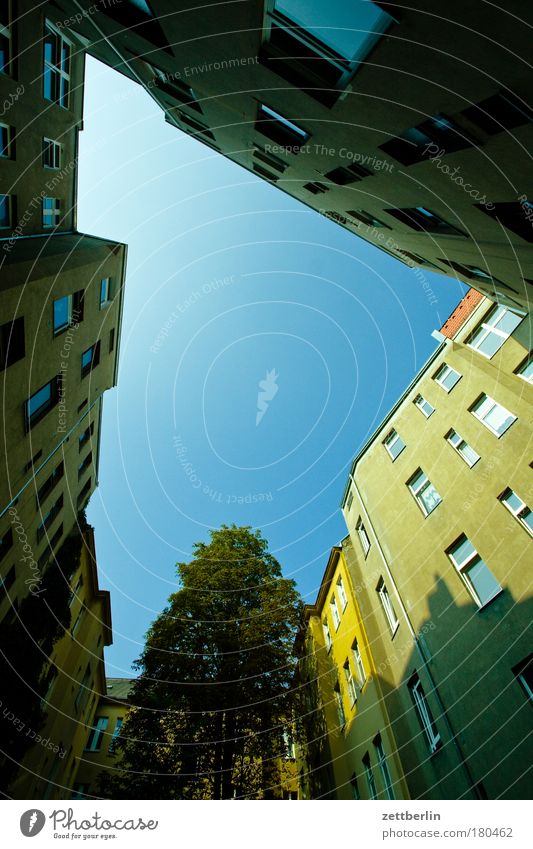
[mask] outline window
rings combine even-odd
[[[332,645],[332,640],[327,619],[324,619],[322,624],[323,630],[326,646],[328,653],[331,649]]]
[[[0,158],[5,158],[9,159],[13,158],[13,127],[5,124],[0,124]]]
[[[89,374],[93,369],[99,365],[100,357],[100,342],[98,341],[83,353],[81,359],[81,377],[83,378]]]
[[[415,253],[398,248],[394,248],[398,253],[407,260],[407,263],[411,268],[412,264],[418,265],[425,266],[435,269],[440,272],[442,270],[438,265]]]
[[[419,723],[424,733],[429,749],[431,753],[437,751],[441,744],[441,740],[440,735],[437,730],[420,680],[416,673],[408,683],[408,687],[415,709]]]
[[[259,145],[255,144],[252,151],[253,157],[272,168],[273,168],[283,174],[289,164],[285,162],[278,157],[260,147]]]
[[[24,475],[31,470],[35,472],[34,467],[39,459],[41,458],[42,454],[42,449],[39,449],[33,457],[27,462],[23,468],[22,473]]]
[[[514,202],[493,203],[490,209],[483,204],[474,204],[480,210],[498,222],[498,223],[528,242],[533,242],[533,227],[528,219],[533,211],[533,204],[525,200],[520,203]]]
[[[434,413],[435,409],[430,403],[419,394],[415,398],[413,402],[417,408],[421,411],[426,418],[428,418]]]
[[[57,484],[64,476],[64,464],[62,460],[55,468],[49,476],[40,487],[37,492],[37,506],[46,499],[53,490]]]
[[[43,517],[41,523],[38,525],[36,534],[38,543],[42,539],[45,534],[47,529],[51,526],[63,507],[63,494],[61,494],[53,505]]]
[[[73,294],[64,296],[53,301],[53,330],[54,336],[58,335],[74,324],[83,320],[83,299],[84,291],[81,290]]]
[[[377,589],[378,595],[390,629],[392,635],[394,635],[399,627],[399,623],[391,600],[386,586],[383,579],[381,578],[378,584]]]
[[[465,535],[461,536],[446,552],[478,606],[482,607],[498,595],[503,590],[500,585]]]
[[[123,717],[117,717],[115,724],[115,726],[108,750],[110,754],[114,754],[116,745],[118,741],[122,727],[123,723]]]
[[[467,344],[480,353],[490,359],[502,346],[507,339],[521,322],[524,318],[502,306],[495,306],[485,317],[469,338]]]
[[[323,176],[327,179],[339,186],[348,185],[372,174],[368,169],[355,163],[348,166],[340,166],[330,171]]]
[[[59,225],[61,212],[61,203],[60,199],[51,197],[42,197],[42,224],[43,228],[51,228]]]
[[[533,515],[531,510],[521,498],[511,489],[507,488],[499,497],[499,499],[531,535],[533,535]]]
[[[71,47],[69,42],[52,27],[47,21],[45,25],[44,48],[43,94],[45,99],[49,100],[64,108],[68,108],[69,102],[70,76]]]
[[[528,699],[533,703],[533,654],[530,654],[518,664],[512,670],[519,683],[523,689]]]
[[[368,790],[370,799],[377,799],[377,793],[375,781],[372,768],[370,762],[370,757],[368,751],[364,756],[362,760],[363,765],[365,772],[367,783]]]
[[[379,219],[362,209],[356,210],[348,210],[347,215],[354,219],[359,223],[369,227],[374,227],[378,229],[391,229],[389,226]]]
[[[479,127],[489,136],[533,121],[533,114],[526,104],[510,91],[502,90],[496,94],[482,101],[463,110],[461,114],[470,121]]]
[[[105,730],[107,729],[108,723],[108,717],[102,716],[95,717],[95,722],[88,739],[85,751],[94,752],[100,751]]]
[[[379,733],[373,741],[376,752],[377,759],[382,778],[383,783],[387,797],[390,800],[395,799],[395,796],[392,784],[391,776],[389,770],[383,745],[382,739]]]
[[[57,404],[59,396],[58,389],[59,379],[57,376],[39,389],[26,401],[24,406],[25,418],[25,429],[27,433],[32,428]]]
[[[473,467],[480,457],[474,450],[456,431],[451,429],[445,437],[448,442],[459,454],[470,467]]]
[[[515,373],[522,379],[529,383],[533,383],[533,354],[531,353],[526,359],[519,367]]]
[[[12,64],[11,25],[10,2],[8,1],[1,4],[0,17],[0,74],[10,75],[12,72]]]
[[[82,600],[81,605],[73,624],[71,628],[71,633],[73,637],[76,634],[86,609],[84,604]]]
[[[332,595],[330,602],[331,613],[335,629],[336,631],[340,624],[340,616],[335,595]]]
[[[348,660],[346,660],[343,668],[348,692],[351,706],[353,707],[357,700],[357,685],[355,680]]]
[[[352,492],[349,492],[346,502],[346,509],[348,512],[351,508],[353,503],[353,499],[354,497]]]
[[[516,417],[495,401],[489,396],[483,394],[474,405],[470,408],[470,412],[480,421],[493,433],[499,437],[516,421]]]
[[[2,371],[25,357],[25,348],[24,317],[19,317],[13,321],[8,322],[0,326],[0,371]]]
[[[439,261],[450,267],[457,273],[473,281],[491,282],[496,280],[502,286],[501,281],[499,281],[487,270],[482,269],[476,266],[468,265],[439,257]]]
[[[71,606],[74,601],[79,599],[79,594],[83,586],[83,577],[84,576],[80,575],[75,586],[71,591],[69,597],[69,606]]]
[[[77,410],[78,414],[80,412],[87,406],[88,402],[88,398],[85,398],[78,406]]]
[[[109,333],[109,353],[112,353],[114,349],[115,335],[115,328],[112,328]]]
[[[334,104],[358,66],[366,57],[393,19],[388,13],[373,3],[355,0],[350,3],[320,4],[303,4],[293,0],[268,0],[264,41],[260,54],[260,61],[293,85],[306,91],[308,95],[329,107]]]
[[[16,575],[16,569],[15,565],[12,565],[4,578],[0,578],[0,600],[3,600],[4,594],[8,592],[13,585],[15,581]]]
[[[365,557],[368,553],[370,549],[370,541],[361,518],[359,518],[356,527],[356,531],[358,535]]]
[[[360,649],[360,648],[356,638],[352,645],[352,655],[356,669],[357,677],[361,689],[366,681],[366,673]]]
[[[348,599],[345,590],[343,580],[341,575],[339,575],[336,584],[339,597],[341,604],[342,611],[344,611],[348,603]]]
[[[310,192],[312,194],[321,194],[327,192],[330,188],[318,182],[310,182],[303,185],[303,189]]]
[[[413,127],[406,130],[399,136],[391,139],[380,146],[382,150],[405,165],[409,165],[422,161],[430,152],[428,148],[435,144],[439,146],[436,151],[433,147],[434,154],[440,147],[439,156],[469,147],[472,143],[472,138],[450,118],[441,113]]]
[[[10,228],[12,223],[12,195],[0,194],[0,229]]]
[[[382,443],[393,461],[396,459],[406,446],[402,439],[393,428],[386,437]]]
[[[154,82],[156,88],[178,102],[181,106],[185,106],[199,113],[203,113],[198,101],[197,96],[191,87],[180,79],[175,75],[169,74],[154,66],[146,63],[154,75]]]
[[[90,683],[91,677],[91,671],[90,664],[87,664],[87,666],[77,692],[74,705],[77,713],[83,711],[89,697],[91,689]]]
[[[13,545],[13,537],[12,528],[8,528],[3,534],[0,538],[0,561],[4,558]]]
[[[79,510],[83,506],[86,499],[91,489],[91,477],[89,477],[84,485],[77,498],[77,506]]]
[[[91,465],[92,463],[92,452],[89,452],[85,458],[82,462],[78,467],[78,481],[82,478],[84,474]]]
[[[92,422],[79,437],[79,451],[81,451],[90,440],[94,432],[94,422]]]
[[[295,154],[298,153],[303,144],[308,140],[309,134],[291,121],[264,104],[259,104],[255,128],[260,133]]]
[[[436,383],[448,393],[452,390],[459,380],[463,376],[456,371],[444,362],[433,377]]]
[[[179,121],[192,131],[190,134],[194,136],[201,136],[202,141],[215,141],[215,136],[207,126],[196,119],[182,112],[176,112]]]
[[[43,138],[42,156],[43,168],[58,170],[61,166],[61,144],[56,141],[46,138]]]
[[[463,232],[428,209],[422,206],[412,208],[405,208],[401,209],[391,208],[386,209],[385,211],[402,223],[415,230],[444,235],[454,235],[465,236]]]
[[[361,798],[356,774],[353,773],[350,780],[351,787],[354,800],[360,800]]]
[[[280,175],[269,171],[261,165],[257,164],[258,163],[253,163],[253,170],[261,176],[274,182],[278,181]]]
[[[424,472],[419,468],[407,483],[409,489],[425,516],[429,515],[443,500]]]
[[[112,297],[111,278],[107,277],[101,280],[100,284],[99,301],[99,305],[100,309],[104,308],[109,305],[112,301]]]
[[[341,729],[345,726],[346,722],[343,702],[339,684],[337,683],[334,688],[334,697],[336,705],[339,725]]]
[[[63,523],[61,523],[52,537],[48,542],[38,559],[38,564],[40,569],[43,570],[48,564],[55,548],[63,536]]]

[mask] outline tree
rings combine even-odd
[[[128,798],[224,799],[236,797],[269,798],[276,796],[277,766],[286,749],[286,729],[292,715],[297,691],[293,684],[296,665],[294,642],[301,620],[301,602],[293,581],[283,578],[280,565],[270,553],[259,531],[233,526],[211,531],[211,543],[195,543],[192,562],[176,564],[181,588],[169,597],[169,604],[148,631],[145,649],[135,665],[140,672],[130,699],[132,705],[117,745],[119,771],[102,776],[101,795]]]

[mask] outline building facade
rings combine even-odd
[[[342,546],[332,548],[315,604],[305,606],[306,636],[301,650],[300,677],[308,707],[304,712],[305,742],[301,748],[298,769],[301,798],[358,799],[408,799],[409,795],[383,696],[381,681],[377,672],[357,598],[358,587],[353,583]]]
[[[527,152],[533,142],[533,113],[529,99],[533,80],[527,60],[530,48],[528,26],[516,26],[516,19],[532,18],[521,0],[513,0],[504,7],[484,7],[452,0],[437,19],[433,2],[422,0],[406,5],[362,0],[307,8],[293,0],[251,0],[247,3],[191,7],[189,3],[161,0],[139,3],[59,0],[48,8],[49,21],[64,38],[139,83],[160,106],[168,122],[410,266],[417,268],[418,283],[427,271],[453,276],[510,306],[528,307],[533,283],[533,199],[528,193],[533,177],[533,166]]]
[[[531,423],[532,355],[520,340],[527,319],[470,291],[442,328],[440,345],[398,402],[354,460],[341,506],[351,539],[346,548],[347,563],[358,589],[358,598],[411,798],[527,798],[530,793],[532,666],[531,622],[533,605],[530,571],[532,536]]]

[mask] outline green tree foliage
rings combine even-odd
[[[275,768],[285,750],[284,733],[294,708],[295,639],[301,620],[301,602],[293,581],[283,578],[279,564],[267,550],[267,542],[247,527],[226,526],[211,532],[211,543],[196,543],[191,562],[176,565],[181,588],[169,597],[169,605],[150,627],[144,652],[135,664],[140,673],[130,699],[134,706],[127,717],[117,749],[121,771],[112,776],[103,774],[101,795],[128,798],[271,798],[278,795],[279,773]]]

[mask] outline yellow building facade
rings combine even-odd
[[[332,548],[315,604],[305,607],[306,633],[301,655],[300,672],[302,687],[312,694],[306,729],[306,741],[301,750],[299,760],[300,798],[366,799],[404,799],[409,797],[383,697],[382,691],[366,630],[357,601],[357,592],[341,546]]]

